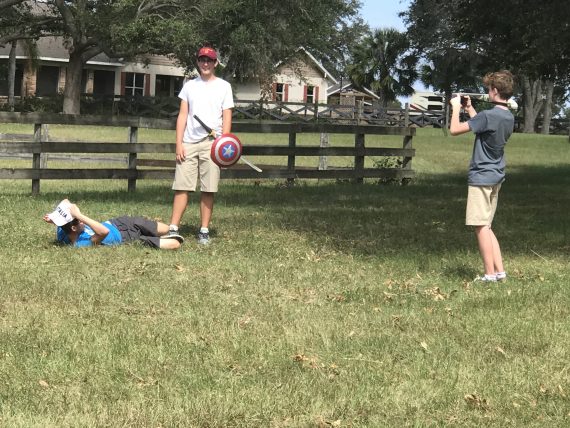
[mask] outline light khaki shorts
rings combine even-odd
[[[468,186],[468,192],[466,212],[466,225],[471,226],[491,226],[497,207],[498,197],[501,184],[499,184],[492,186]]]
[[[220,175],[220,168],[211,160],[210,153],[212,140],[207,139],[202,142],[196,143],[183,143],[186,156],[185,160],[181,163],[176,164],[174,183],[172,189],[178,191],[188,191],[195,192],[199,175],[200,180],[200,190],[203,192],[217,192]]]

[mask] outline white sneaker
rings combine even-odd
[[[496,280],[499,281],[506,280],[507,275],[506,272],[497,272],[496,275]]]
[[[486,275],[479,276],[474,279],[474,282],[497,282],[497,278],[496,275],[490,275],[484,274]]]

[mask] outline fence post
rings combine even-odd
[[[48,124],[43,124],[41,128],[42,128],[42,137],[41,141],[44,142],[49,142],[49,131]],[[48,162],[48,153],[41,153],[40,160],[40,168],[45,169],[43,168],[47,168]]]
[[[41,151],[42,131],[42,124],[36,123],[34,126],[34,135],[33,140],[40,148],[40,153],[33,153],[32,158],[32,168],[39,173],[41,166],[41,155],[42,155]],[[32,195],[38,195],[40,191],[40,178],[36,179],[32,179]]]
[[[137,144],[138,134],[138,127],[129,127],[128,134],[128,142],[132,144]],[[128,158],[128,169],[136,172],[137,162],[137,152],[133,153],[129,153]],[[128,192],[132,192],[136,191],[136,178],[128,178]]]
[[[326,155],[321,155],[319,158],[318,170],[327,170],[328,168],[328,158]],[[329,147],[329,134],[327,133],[321,133],[320,136],[320,146],[321,148],[325,148]]]
[[[412,157],[404,156],[402,160],[402,165],[401,169],[404,170],[412,170]],[[412,143],[413,139],[413,135],[409,135],[404,137],[403,144],[403,149],[412,149],[413,145]],[[409,183],[411,179],[409,178],[402,178],[401,183],[404,185]]]
[[[410,109],[409,103],[405,103],[404,123],[405,128],[409,127],[410,123],[409,117]]]
[[[357,125],[360,125],[361,123],[363,112],[363,101],[358,101],[357,104]]]
[[[294,153],[296,146],[296,132],[290,132],[289,135],[289,148],[293,150],[293,154],[288,156],[288,161],[287,168],[288,172],[295,172],[295,157]],[[294,183],[294,177],[288,177],[287,180],[287,185],[291,187]]]
[[[363,183],[363,175],[364,163],[365,159],[364,155],[360,155],[357,153],[354,160],[355,180],[356,183]],[[357,152],[361,149],[364,149],[365,145],[365,135],[361,133],[357,133],[355,136],[355,148]]]

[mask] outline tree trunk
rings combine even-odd
[[[80,104],[81,86],[83,67],[83,59],[81,53],[71,52],[66,72],[65,85],[64,89],[63,112],[65,114],[80,114]]]
[[[531,133],[535,132],[535,127],[536,119],[542,107],[543,102],[542,97],[542,83],[540,79],[532,80],[527,76],[522,76],[523,90],[523,104],[524,122],[523,133]]]
[[[548,135],[550,130],[550,126],[552,115],[552,101],[554,86],[554,82],[550,80],[546,80],[545,85],[545,96],[543,116],[543,121],[542,125],[541,134]]]
[[[9,111],[13,112],[15,103],[14,99],[15,93],[15,82],[16,60],[16,56],[17,40],[14,40],[11,44],[9,55],[8,74],[8,103]]]

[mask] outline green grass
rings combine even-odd
[[[212,245],[202,249],[192,239],[198,220],[197,199],[192,197],[181,232],[189,237],[180,252],[152,251],[138,245],[77,250],[53,245],[53,230],[40,217],[65,195],[77,202],[85,213],[101,219],[123,214],[141,214],[168,221],[171,207],[170,181],[139,181],[136,194],[126,193],[126,181],[42,181],[40,196],[30,196],[30,181],[3,181],[0,193],[0,257],[0,427],[157,426],[235,427],[530,426],[566,427],[570,418],[570,321],[569,272],[570,148],[567,138],[515,134],[508,145],[508,178],[502,190],[494,229],[502,245],[509,280],[491,287],[471,282],[482,269],[473,234],[463,225],[467,170],[472,137],[445,138],[438,130],[418,130],[413,165],[419,177],[407,186],[304,181],[289,189],[280,182],[223,181],[214,211]],[[367,145],[401,145],[399,139],[367,136]],[[319,136],[305,136],[302,143],[316,143]]]

